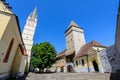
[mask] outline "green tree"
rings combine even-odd
[[[50,68],[51,66],[55,61],[56,51],[54,47],[48,42],[44,42],[42,43],[33,45],[32,50],[32,55],[31,62],[30,66],[34,68],[37,67],[41,70],[43,70],[45,68]]]

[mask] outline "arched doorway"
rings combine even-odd
[[[64,67],[65,66],[61,67],[61,71],[59,72],[64,72]]]
[[[72,70],[73,70],[71,65],[68,65],[67,68],[67,72],[72,72]]]
[[[98,63],[97,65],[96,61],[93,61],[93,65],[95,72],[99,72]]]

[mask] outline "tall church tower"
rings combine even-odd
[[[37,7],[35,7],[34,11],[30,13],[29,17],[27,18],[26,22],[22,35],[24,44],[26,48],[26,50],[28,54],[28,65],[30,63],[31,51],[31,50],[33,43],[33,39],[36,27],[37,23]]]
[[[75,22],[71,21],[70,25],[69,25],[67,30],[65,31],[66,43],[67,52],[71,52],[75,51],[76,54],[78,50],[85,44],[87,43],[85,41],[83,29],[78,26]]]

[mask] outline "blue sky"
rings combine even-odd
[[[86,43],[90,42],[91,40],[95,40],[106,46],[110,46],[110,45],[114,44],[115,33],[117,16],[118,4],[119,1],[117,0],[7,0],[12,7],[13,7],[12,11],[18,16],[21,29],[22,32],[27,18],[29,16],[30,12],[32,12],[36,5],[38,8],[38,12],[37,10],[38,16],[38,22],[34,38],[34,44],[37,43],[48,41],[49,42],[56,48],[57,52],[59,52],[62,50],[66,48],[66,44],[65,37],[64,33],[66,29],[67,29],[70,22],[72,20],[77,23],[80,27],[84,28]]]

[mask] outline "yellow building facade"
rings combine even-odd
[[[23,41],[21,35],[19,24],[17,16],[13,13],[11,11],[4,3],[6,2],[0,1],[0,79],[1,79],[5,80],[4,79],[10,76],[10,73],[16,73],[21,76],[24,75],[25,70],[27,61],[27,54],[25,48],[23,44]]]
[[[99,58],[99,51],[101,51],[101,50],[106,48],[106,47],[95,41],[93,41],[89,43],[84,45],[80,50],[77,55],[76,55],[74,59],[75,69],[76,72],[101,72],[102,74],[103,70],[100,59]]]
[[[54,70],[54,71],[59,72],[66,72],[66,59],[65,54],[66,50],[63,50],[63,51],[58,54],[57,53],[55,65],[54,63],[52,67]]]

